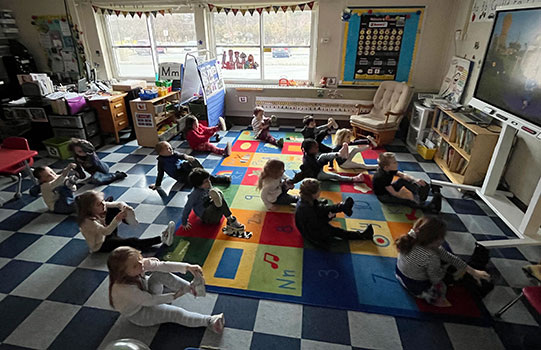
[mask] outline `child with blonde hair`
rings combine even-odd
[[[45,203],[50,211],[61,214],[69,214],[76,211],[74,193],[77,189],[76,185],[77,177],[69,174],[78,166],[74,163],[69,163],[63,170],[60,175],[56,174],[50,167],[36,167],[33,172],[34,177],[37,179],[40,185],[39,190],[42,194]]]
[[[122,246],[115,249],[109,256],[107,263],[109,271],[109,304],[134,324],[143,327],[152,326],[170,322],[189,327],[206,327],[219,334],[223,332],[225,321],[223,314],[213,315],[205,315],[185,310],[180,307],[167,304],[188,293],[198,296],[197,290],[204,286],[203,272],[200,266],[181,262],[163,262],[156,258],[143,258],[139,250],[129,247]],[[189,272],[194,276],[194,280],[190,283],[172,273],[174,272],[185,273]],[[164,294],[164,287],[172,291]],[[151,272],[150,276],[146,276],[145,272]]]
[[[460,275],[464,272],[469,274],[479,283],[482,279],[489,280],[490,276],[487,272],[474,269],[458,257],[450,253],[441,246],[445,240],[446,224],[441,218],[426,216],[416,221],[410,231],[395,241],[399,253],[395,273],[397,278],[404,288],[416,297],[436,306],[443,307],[452,306],[446,298],[447,287],[443,280],[446,275],[451,273],[448,267],[454,267],[456,275]]]
[[[276,159],[272,159],[267,161],[259,177],[257,187],[261,192],[261,198],[268,210],[271,209],[276,205],[288,205],[297,202],[298,198],[299,197],[288,194],[288,190],[292,189],[294,185],[285,174],[285,163]]]
[[[337,204],[327,204],[327,201],[319,199],[321,191],[319,180],[308,178],[302,181],[300,187],[300,199],[297,204],[295,215],[295,222],[296,226],[303,238],[320,247],[325,249],[329,247],[337,238],[345,240],[372,240],[374,232],[372,225],[368,225],[363,231],[348,231],[330,224],[330,221],[335,217],[337,213],[343,212],[348,216],[352,216],[354,201],[350,196],[346,200]]]
[[[413,208],[417,208],[433,212],[439,212],[441,209],[441,204],[442,198],[439,190],[439,186],[432,186],[432,190],[434,195],[432,201],[426,205],[425,202],[428,196],[430,189],[429,185],[424,180],[414,178],[402,172],[398,171],[398,163],[394,153],[390,152],[384,152],[379,155],[378,160],[378,169],[372,179],[374,193],[382,203],[395,204],[401,204]],[[400,178],[393,182],[394,176],[398,176]]]
[[[162,243],[169,246],[173,243],[175,227],[175,223],[170,221],[166,230],[164,230],[161,236],[156,236],[152,238],[140,239],[135,237],[123,238],[118,236],[117,229],[121,222],[125,222],[131,225],[137,225],[138,221],[136,220],[134,210],[124,202],[114,202],[104,201],[104,193],[95,191],[88,191],[76,197],[77,212],[78,216],[77,221],[91,253],[96,252],[109,252],[120,246],[130,246],[142,250],[150,248],[155,245]]]
[[[334,138],[334,145],[331,152],[337,152],[346,143],[349,147],[349,157],[347,160],[337,159],[337,162],[340,167],[346,169],[355,169],[359,168],[369,170],[375,170],[378,165],[370,165],[354,162],[353,159],[357,153],[360,153],[368,149],[372,149],[378,146],[373,137],[369,136],[351,142],[353,135],[352,130],[343,128],[337,131]],[[358,146],[360,147],[353,147]]]

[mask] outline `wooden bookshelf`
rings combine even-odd
[[[176,103],[179,99],[179,92],[175,91],[167,94],[167,95],[150,100],[145,100],[137,99],[130,101],[130,105],[132,113],[133,122],[136,133],[137,141],[140,146],[153,147],[160,141],[166,141],[178,134],[178,129],[174,111],[165,111],[166,102]],[[174,125],[174,127],[159,135],[159,128],[166,123]]]
[[[438,107],[434,111],[432,129],[442,138],[434,159],[436,163],[454,184],[480,185],[483,181],[491,159],[493,151],[498,139],[500,128],[491,124],[490,130],[474,124],[468,124],[465,118],[462,114],[443,110]]]

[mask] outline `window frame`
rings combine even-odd
[[[314,57],[316,53],[317,22],[317,8],[316,6],[311,10],[304,10],[311,12],[311,22],[310,27],[311,35],[309,45],[266,45],[264,42],[264,30],[265,12],[260,13],[259,27],[260,45],[233,44],[230,46],[253,48],[259,48],[261,60],[260,65],[260,79],[238,79],[224,78],[225,84],[245,84],[262,85],[277,84],[280,78],[276,79],[265,79],[264,57],[264,53],[265,48],[309,48],[308,69],[308,76],[305,81],[312,81],[314,73],[315,63]],[[208,11],[209,27],[209,36],[211,37],[209,50],[214,53],[217,53],[217,47],[219,47],[216,42],[214,16],[214,12]]]

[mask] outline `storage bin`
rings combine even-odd
[[[437,149],[436,148],[432,149],[429,149],[423,145],[419,144],[417,146],[417,150],[423,159],[428,160],[432,160],[434,156]]]
[[[55,137],[66,137],[70,138],[72,137],[77,138],[86,139],[86,137],[84,129],[80,129],[60,128],[53,128],[53,133]]]
[[[86,126],[87,136],[90,137],[91,137],[97,134],[99,131],[98,123],[94,123]]]
[[[155,110],[155,114],[159,114],[163,112],[165,109],[165,103],[161,103],[163,104],[158,104],[154,105]]]
[[[158,135],[159,140],[162,141],[166,141],[170,139],[175,136],[178,132],[178,128],[177,124],[173,124],[175,125],[160,135]]]
[[[65,159],[70,158],[71,154],[68,149],[68,146],[70,142],[70,139],[66,137],[55,137],[43,141],[43,145],[44,144],[50,156],[55,157],[61,159]]]

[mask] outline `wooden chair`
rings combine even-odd
[[[391,143],[394,139],[396,132],[409,104],[413,89],[404,83],[392,81],[385,81],[380,84],[373,99],[373,103],[369,105],[365,105],[357,104],[357,114],[350,117],[350,123],[352,127],[354,138],[373,134],[379,146]],[[365,110],[370,109],[369,113],[361,114],[361,110]]]

